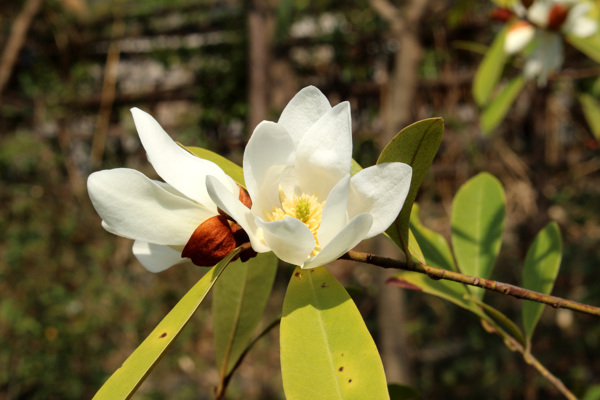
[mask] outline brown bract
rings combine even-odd
[[[561,27],[565,21],[569,12],[569,8],[560,4],[556,4],[552,6],[549,14],[548,23],[548,29],[551,30],[558,31]]]
[[[209,218],[196,228],[183,250],[182,257],[189,258],[195,265],[202,266],[212,266],[216,264],[229,254],[233,250],[242,245],[249,242],[249,238],[246,232],[219,208],[219,215]],[[242,187],[240,187],[239,198],[241,202],[250,209],[252,204],[250,197]],[[246,261],[257,254],[250,248],[237,256],[243,261]]]

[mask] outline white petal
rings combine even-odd
[[[563,60],[563,49],[562,38],[558,34],[551,32],[539,32],[538,37],[539,43],[533,52],[528,58],[524,67],[524,75],[527,79],[538,77],[538,85],[545,86],[548,75],[557,70],[561,67]]]
[[[349,174],[344,178],[332,189],[327,198],[322,214],[321,224],[317,234],[320,246],[323,247],[329,243],[337,233],[341,231],[348,222],[348,216],[347,209],[350,186],[350,176]]]
[[[282,220],[266,222],[260,218],[256,218],[257,225],[263,229],[264,239],[267,244],[277,257],[286,262],[296,265],[302,265],[313,250],[316,244],[313,235],[306,225],[298,219],[287,216]]]
[[[337,259],[342,255],[353,248],[365,238],[371,227],[372,221],[371,215],[364,213],[356,216],[315,256],[306,261],[302,266],[303,270],[322,266]]]
[[[594,34],[598,29],[598,22],[590,18],[583,17],[580,18],[569,28],[568,33],[571,33],[576,36],[583,38],[588,37]]]
[[[397,217],[403,205],[409,190],[412,176],[412,168],[407,164],[396,162],[392,163],[383,163],[362,170],[352,177],[348,206],[349,218],[362,213],[370,213],[373,218],[372,226],[365,238],[369,238],[381,233],[387,229]]]
[[[262,209],[270,208],[278,202],[279,198],[278,194],[281,171],[287,166],[293,164],[295,157],[295,146],[292,139],[283,127],[273,122],[263,121],[257,126],[248,143],[244,152],[243,166],[245,182],[250,196],[254,202],[263,203],[256,206]]]
[[[95,209],[104,221],[104,225],[109,231],[125,237],[165,245],[185,245],[196,228],[208,218],[213,217],[215,213],[186,198],[178,196],[166,190],[139,172],[131,169],[114,169],[93,173],[88,180],[88,191]]]
[[[233,195],[219,180],[212,176],[206,177],[206,184],[208,192],[216,205],[240,225],[248,235],[253,249],[257,252],[266,252],[271,250],[260,240],[258,233],[258,228],[255,222],[255,218],[251,211],[240,201],[238,197]]]
[[[175,265],[189,262],[189,259],[181,257],[181,253],[167,246],[159,245],[138,240],[135,240],[133,247],[133,253],[138,260],[145,268],[151,272],[156,273],[163,271]]]
[[[514,54],[522,50],[533,38],[536,30],[532,25],[524,21],[519,21],[511,26],[508,31],[505,40],[504,47],[506,54]]]
[[[544,28],[548,25],[549,21],[550,10],[554,5],[548,2],[538,0],[533,3],[527,10],[527,17],[531,22],[540,27]]]
[[[170,137],[153,117],[137,108],[132,108],[132,112],[137,130],[149,160],[158,174],[168,183],[182,193],[210,209],[216,210],[208,195],[204,184],[206,175],[215,176],[233,192],[238,190],[234,181],[219,167],[213,162],[196,157],[174,142]]]
[[[293,140],[296,145],[310,127],[323,115],[332,108],[330,103],[320,90],[313,86],[309,86],[297,93],[284,109],[277,123],[284,127]]]
[[[325,199],[331,190],[350,170],[352,154],[352,132],[350,106],[348,102],[344,102],[337,105],[319,119],[304,136],[298,145],[296,156],[296,171],[301,189],[306,194],[316,194],[321,201]]]

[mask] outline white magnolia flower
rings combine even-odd
[[[349,103],[343,102],[332,108],[324,95],[314,87],[307,87],[299,92],[286,107],[277,123],[264,121],[257,126],[245,149],[243,167],[246,186],[252,201],[252,209],[245,207],[219,179],[208,176],[206,182],[210,198],[247,232],[254,250],[258,252],[272,251],[282,260],[308,269],[323,265],[338,258],[363,240],[382,233],[395,220],[403,205],[409,189],[412,173],[411,167],[402,163],[386,163],[367,168],[350,177],[352,153],[351,118]]]
[[[505,41],[505,50],[507,54],[514,54],[521,51],[529,44],[533,42],[535,47],[527,58],[524,70],[525,77],[529,79],[537,77],[539,85],[545,85],[548,75],[561,67],[563,60],[563,44],[561,35],[573,35],[579,37],[589,37],[597,31],[597,22],[588,16],[594,4],[589,1],[565,0],[536,0],[527,9],[518,1],[515,6],[515,13],[522,19],[515,22],[509,27]]]
[[[286,107],[278,122],[262,122],[255,130],[245,150],[243,164],[245,180],[250,198],[214,163],[195,157],[177,145],[151,116],[137,109],[132,110],[137,128],[151,163],[166,183],[150,180],[137,171],[126,169],[102,171],[92,174],[88,181],[88,189],[95,208],[103,219],[103,226],[112,233],[135,239],[134,253],[146,268],[157,273],[190,257],[196,265],[211,265],[242,243],[249,241],[256,252],[273,251],[281,260],[307,268],[320,266],[338,258],[361,241],[381,233],[397,218],[409,190],[412,171],[410,166],[400,163],[388,163],[366,168],[350,178],[352,146],[350,108],[347,102],[331,107],[325,96],[317,88],[309,87],[299,92]]]
[[[204,183],[207,175],[217,180],[228,190],[237,195],[241,193],[235,182],[214,163],[194,156],[176,144],[150,115],[134,107],[132,113],[142,143],[154,168],[166,183],[152,180],[136,170],[124,168],[100,171],[92,174],[88,180],[88,191],[94,207],[102,218],[102,226],[111,233],[134,239],[133,253],[149,271],[159,272],[173,265],[189,261],[182,253],[189,254],[197,265],[213,265],[237,246],[232,228],[228,234],[229,223],[218,214],[218,209],[208,194]],[[201,239],[204,247],[196,248]],[[221,235],[210,234],[216,231]],[[197,240],[190,241],[194,235]]]

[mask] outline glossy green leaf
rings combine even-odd
[[[504,44],[508,27],[507,25],[498,33],[485,55],[478,69],[474,78],[472,90],[473,96],[477,104],[481,107],[487,104],[501,77],[507,57],[504,48]]]
[[[407,385],[400,384],[396,383],[392,383],[388,385],[388,389],[390,397],[390,400],[415,400],[421,397],[419,391],[414,388]]]
[[[480,122],[480,126],[484,135],[487,136],[503,121],[506,115],[525,85],[526,81],[523,76],[519,76],[512,79],[485,109],[481,115]]]
[[[505,200],[504,191],[499,181],[489,173],[481,173],[465,183],[459,190],[454,198],[451,217],[451,238],[455,256],[459,268],[462,273],[483,278],[489,278],[500,248],[505,214]],[[469,286],[469,289],[477,299],[481,299],[484,289]]]
[[[414,234],[410,228],[409,229],[409,243],[408,245],[410,253],[417,261],[423,264],[425,264],[426,263],[424,255],[416,238]]]
[[[240,356],[251,340],[254,331],[260,320],[270,294],[278,265],[278,258],[272,253],[262,253],[244,263],[239,260],[232,262],[223,273],[221,278],[215,285],[213,293],[212,313],[213,317],[216,360],[223,377],[230,373]]]
[[[445,238],[441,235],[423,226],[419,218],[419,206],[415,202],[410,219],[410,227],[421,249],[427,265],[450,270],[456,271],[456,267],[454,261],[450,248]]]
[[[388,279],[386,283],[406,289],[424,292],[451,302],[459,306],[468,310],[473,311],[473,303],[466,299],[469,295],[468,291],[464,284],[459,283],[446,280],[435,280],[428,277],[427,275],[415,272],[403,271]]]
[[[523,272],[523,287],[527,289],[545,294],[550,294],[557,276],[562,256],[562,243],[560,231],[558,226],[555,222],[551,222],[542,229],[536,236],[526,255]],[[528,301],[523,301],[523,322],[526,338],[528,342],[530,341],[534,330],[544,308],[544,304]]]
[[[320,267],[315,269],[305,270],[296,267],[289,283],[284,301],[280,335],[282,379],[286,398],[290,400],[337,399],[351,400],[376,399],[389,399],[385,375],[380,357],[374,342],[356,306],[345,290],[326,268]]]
[[[95,395],[93,399],[102,400],[129,399],[175,339],[197,309],[232,258],[240,252],[238,248],[208,271],[187,293],[122,365],[105,383]]]
[[[578,97],[580,103],[586,120],[594,136],[598,140],[600,140],[600,104],[593,96],[586,94],[580,94]]]
[[[228,175],[237,183],[241,186],[245,188],[245,184],[242,167],[222,156],[209,150],[203,148],[190,146],[191,147],[182,146],[187,150],[198,157],[214,162],[216,164]]]
[[[486,313],[490,316],[510,334],[514,338],[522,345],[525,346],[525,339],[522,332],[516,324],[500,311],[493,307],[476,299],[472,299],[475,303],[484,309]]]
[[[442,139],[444,124],[442,118],[433,118],[417,122],[405,128],[393,138],[391,142],[384,148],[376,164],[388,162],[402,162],[410,165],[413,169],[411,184],[409,192],[399,216],[386,232],[390,237],[405,253],[409,253],[409,221],[411,210],[419,188],[437,152]]]
[[[574,35],[567,35],[566,40],[572,45],[590,58],[599,63],[600,63],[600,32],[595,32],[597,33],[589,37],[585,38],[578,37]]]

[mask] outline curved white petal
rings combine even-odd
[[[594,34],[598,29],[598,22],[590,18],[585,17],[581,17],[569,27],[567,32],[579,37],[584,38],[588,37]]]
[[[306,133],[298,145],[296,156],[296,171],[299,183],[303,193],[314,194],[322,201],[326,198],[330,191],[350,170],[352,154],[352,132],[350,106],[348,102],[344,102],[335,106],[318,120]]]
[[[174,142],[170,137],[153,117],[137,108],[131,110],[138,133],[151,163],[159,175],[168,183],[182,193],[210,209],[216,211],[216,207],[212,203],[204,185],[205,177],[209,175],[215,176],[233,192],[237,192],[237,187],[234,181],[219,167],[213,162],[196,157]]]
[[[558,34],[551,32],[539,32],[539,41],[538,45],[533,52],[528,58],[525,64],[523,72],[525,77],[529,79],[537,77],[539,86],[545,86],[548,75],[557,70],[561,67],[563,60],[563,49],[562,38]]]
[[[133,253],[140,263],[149,271],[155,273],[161,272],[171,267],[172,266],[189,262],[189,259],[181,257],[181,253],[167,246],[136,240],[133,245]]]
[[[527,9],[527,17],[531,22],[542,28],[548,27],[550,11],[553,6],[550,2],[542,1],[537,0]]]
[[[332,189],[327,198],[322,214],[321,224],[317,234],[320,246],[324,247],[339,233],[348,222],[348,216],[347,209],[350,186],[350,175],[348,174]]]
[[[354,247],[365,238],[371,227],[373,221],[370,214],[364,213],[356,216],[316,255],[305,262],[302,266],[303,270],[322,266],[337,259],[342,255]]]
[[[523,49],[526,45],[530,43],[534,36],[536,31],[534,27],[530,24],[525,21],[518,21],[509,28],[505,38],[504,49],[507,54],[513,54],[517,53]]]
[[[206,181],[206,186],[209,194],[216,205],[240,225],[248,235],[253,249],[257,252],[266,252],[271,250],[260,240],[257,226],[255,222],[255,218],[251,211],[218,180],[212,176],[207,176]]]
[[[136,170],[128,169],[114,169],[96,172],[90,175],[87,184],[90,197],[94,207],[103,220],[103,224],[109,231],[125,237],[165,245],[185,245],[196,228],[207,219],[216,214],[186,198],[178,196],[166,190]]]
[[[279,201],[278,190],[280,178],[283,168],[294,163],[295,155],[295,146],[293,140],[283,127],[273,122],[263,121],[255,129],[245,149],[243,161],[243,168],[245,181],[248,192],[253,201],[257,201],[264,204],[257,204],[261,209],[270,208]]]
[[[277,123],[285,128],[288,133],[296,145],[300,140],[310,127],[323,115],[332,108],[330,103],[320,90],[313,86],[308,86],[297,93],[287,105],[283,111]]]
[[[408,164],[395,162],[379,164],[362,170],[351,178],[348,209],[349,217],[352,218],[356,215],[367,212],[372,215],[373,219],[372,225],[365,238],[370,238],[383,232],[393,223],[401,210],[409,190],[412,177],[412,169]]]
[[[277,257],[286,262],[296,265],[302,265],[313,250],[316,244],[313,234],[303,222],[295,218],[287,216],[282,220],[266,222],[260,218],[256,219],[257,226],[263,229],[264,239],[267,244]]]

